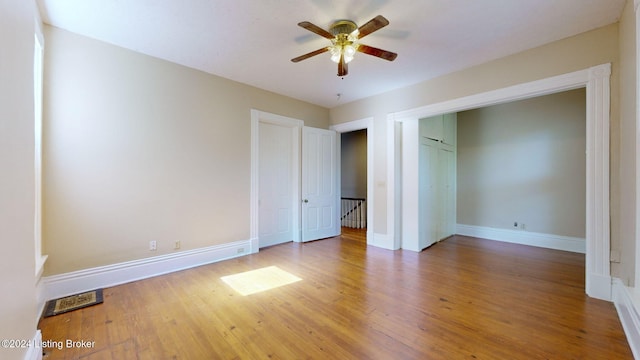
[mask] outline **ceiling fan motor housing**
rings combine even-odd
[[[346,35],[350,34],[357,29],[357,26],[355,22],[348,20],[338,20],[332,24],[329,30],[334,36],[336,36],[340,34],[346,34]]]

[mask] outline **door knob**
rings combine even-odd
[[[303,203],[308,203],[308,199],[303,199],[303,201],[302,199]]]

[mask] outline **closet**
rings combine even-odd
[[[420,248],[423,249],[454,234],[456,221],[456,129],[457,115],[453,113],[420,119],[419,124],[420,147],[419,152],[419,236]]]

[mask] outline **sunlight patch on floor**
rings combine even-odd
[[[263,268],[249,271],[232,275],[220,277],[222,278],[220,279],[233,288],[237,292],[244,296],[253,294],[269,290],[293,283],[303,280],[301,278],[297,277],[292,274],[280,269],[276,265]]]

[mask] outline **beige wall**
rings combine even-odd
[[[44,170],[44,251],[49,255],[44,274],[50,275],[174,252],[173,243],[180,240],[183,251],[250,238],[250,112],[252,108],[304,120],[305,125],[327,128],[329,116],[327,109],[224,79],[47,26],[44,31],[47,43],[46,68]],[[154,252],[148,250],[151,240],[157,241],[158,250]]]
[[[0,58],[0,140],[0,242],[2,249],[0,253],[0,325],[0,339],[31,340],[35,335],[38,316],[36,307],[34,229],[34,129],[33,86],[34,22],[35,6],[32,1],[22,1],[0,0],[0,43],[2,47]],[[26,352],[25,348],[7,349],[0,347],[0,359],[23,359]]]
[[[376,166],[374,199],[376,203],[374,233],[388,235],[386,225],[387,212],[386,201],[387,194],[386,181],[387,177],[386,160],[386,118],[388,114],[518,84],[584,69],[604,63],[612,63],[611,92],[612,103],[611,116],[611,130],[612,136],[611,159],[612,168],[611,179],[611,208],[620,209],[620,193],[625,193],[630,189],[621,187],[620,179],[618,174],[620,150],[619,142],[620,126],[620,108],[618,103],[620,86],[619,35],[617,23],[509,56],[408,87],[350,103],[331,109],[331,123],[336,124],[368,117],[374,117],[376,140],[374,159]],[[629,241],[621,237],[619,232],[613,232],[612,243],[612,250],[621,250],[623,241]],[[614,277],[620,273],[619,269],[614,268]],[[627,263],[622,266],[633,268],[633,264]],[[619,223],[619,219],[612,219],[613,224]]]
[[[248,234],[247,206],[231,204],[223,210],[207,202],[230,200],[216,188],[244,188],[236,200],[246,203],[249,166],[248,108],[254,108],[302,119],[313,126],[326,127],[327,110],[137,54],[51,28],[46,37],[58,51],[48,54],[47,80],[49,84],[47,118],[51,138],[46,138],[45,181],[45,250],[51,253],[58,246],[65,247],[68,255],[54,256],[48,263],[47,274],[154,255],[162,253],[162,245],[185,235],[187,249],[246,238]],[[612,249],[623,252],[622,264],[612,266],[613,274],[631,281],[635,261],[632,256],[635,209],[628,194],[635,194],[634,179],[626,173],[634,171],[632,140],[626,137],[634,124],[627,119],[635,107],[624,97],[633,98],[629,84],[620,79],[634,75],[633,2],[629,0],[621,22],[401,89],[330,109],[331,124],[373,117],[375,129],[374,163],[375,233],[386,234],[387,205],[386,120],[387,114],[586,68],[603,63],[612,62],[611,174]],[[163,224],[185,208],[200,215],[188,216],[171,230],[154,224]],[[151,238],[160,242],[161,249],[152,255],[146,249]],[[234,229],[210,230],[228,219]],[[198,196],[196,208],[185,206]],[[192,142],[185,140],[194,134],[201,140]],[[220,151],[228,145],[237,152]],[[93,205],[104,200],[105,207]],[[177,166],[165,167],[167,161]],[[141,224],[132,225],[136,218]]]
[[[622,264],[612,264],[613,271],[626,285],[633,285],[634,280],[636,217],[636,65],[636,45],[635,40],[636,25],[633,0],[628,0],[620,21],[620,41],[619,45],[620,53],[620,89],[619,93],[620,117],[619,133],[612,135],[612,146],[619,144],[619,164],[612,163],[612,172],[617,171],[620,191],[611,196],[616,196],[620,206],[611,208],[612,220],[612,237],[619,240]]]
[[[613,62],[614,66],[613,72],[614,88],[618,83],[618,23],[601,28],[506,57],[397,90],[342,105],[331,109],[331,123],[336,124],[376,115],[376,118],[386,118],[386,114],[401,111],[513,85],[584,69],[596,65]]]
[[[462,112],[458,112],[457,135],[457,223],[494,228],[514,229],[514,221],[524,225],[527,231],[557,235],[585,238],[586,192],[586,97],[585,88],[572,91]]]

